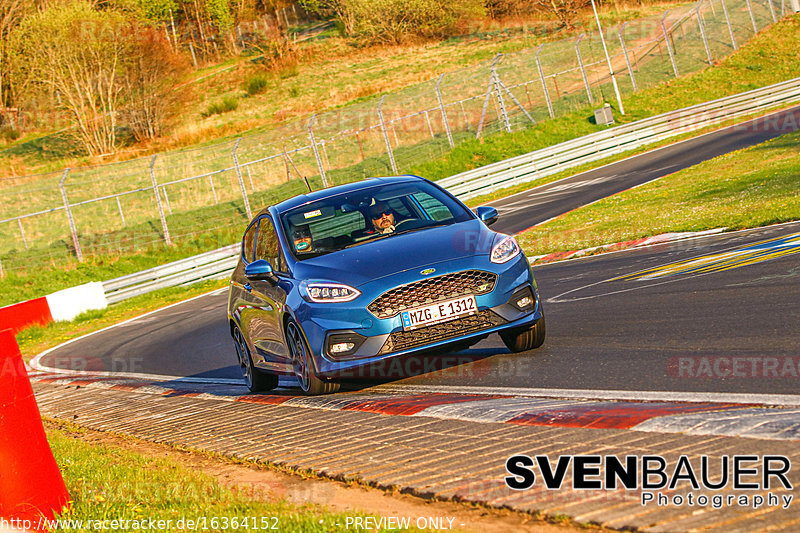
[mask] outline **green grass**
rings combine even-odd
[[[520,241],[527,254],[538,255],[557,251],[574,250],[672,232],[697,231],[725,227],[733,230],[767,225],[800,219],[800,132],[795,132],[747,149],[727,154],[637,188],[632,189],[570,212],[520,235]]]
[[[177,520],[205,520],[209,531],[233,531],[254,529],[251,522],[250,527],[224,528],[221,519],[215,528],[212,518],[229,518],[257,517],[257,527],[264,530],[277,522],[278,530],[289,532],[318,532],[345,531],[345,514],[332,512],[320,506],[291,504],[283,500],[268,499],[266,495],[224,487],[211,477],[167,458],[154,458],[111,446],[89,444],[77,438],[81,430],[75,427],[62,426],[48,431],[48,438],[72,499],[72,508],[60,518],[85,521],[120,520],[130,521],[120,531],[135,531],[134,521],[169,520],[172,524],[164,530],[179,530]],[[93,529],[84,527],[60,529],[66,531],[82,531]],[[268,519],[267,528],[262,525],[260,517],[278,517]],[[366,516],[359,513],[354,516]]]

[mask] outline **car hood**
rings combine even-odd
[[[473,220],[451,225],[425,229],[370,242],[296,263],[293,276],[298,279],[335,281],[356,287],[384,277],[408,270],[427,267],[451,260],[478,255],[489,255],[496,233],[490,230],[480,220]]]

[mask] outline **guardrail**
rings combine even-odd
[[[437,182],[459,198],[465,200],[503,188],[535,180],[589,162],[595,161],[710,125],[775,106],[800,100],[800,77],[789,81],[659,115],[616,127],[452,176]],[[236,243],[217,250],[104,282],[103,287],[109,304],[162,288],[189,284],[209,279],[219,279],[229,276],[237,263],[240,243]]]
[[[582,164],[598,160],[733,118],[791,102],[800,101],[800,78],[791,80],[755,90],[666,113],[592,134],[442,179],[437,182],[462,200],[494,192],[499,189],[539,179]]]
[[[108,303],[116,303],[135,296],[163,288],[190,284],[210,279],[221,279],[229,276],[237,264],[240,246],[239,242],[216,250],[103,282],[103,288]]]

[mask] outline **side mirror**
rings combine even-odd
[[[482,206],[477,208],[476,213],[479,219],[481,220],[488,226],[489,226],[498,220],[498,212],[495,208],[488,206]]]
[[[273,280],[275,277],[273,269],[271,265],[268,261],[261,259],[262,260],[257,260],[249,264],[245,267],[245,277],[251,280]]]

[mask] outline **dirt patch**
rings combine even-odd
[[[348,484],[301,473],[294,474],[281,471],[274,467],[231,459],[154,443],[131,437],[86,429],[53,419],[45,419],[46,429],[59,429],[72,437],[87,443],[120,448],[150,457],[170,459],[188,468],[201,471],[215,478],[220,484],[259,500],[283,499],[296,504],[315,504],[341,513],[362,512],[383,517],[442,517],[453,518],[453,527],[458,530],[485,533],[504,533],[509,531],[533,533],[569,533],[591,531],[610,531],[603,528],[546,521],[529,514],[460,503],[427,500],[406,494],[389,492],[356,484]]]

